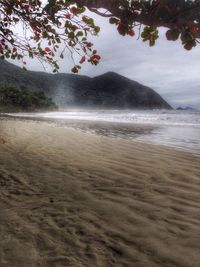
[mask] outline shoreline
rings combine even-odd
[[[39,266],[50,267],[65,266],[82,267],[105,266],[114,267],[131,266],[144,267],[194,267],[200,264],[199,246],[200,220],[200,158],[187,152],[183,152],[162,146],[145,144],[127,140],[86,133],[71,128],[53,127],[50,123],[18,120],[0,120],[0,225],[0,266],[31,267]]]
[[[193,154],[195,156],[200,156],[200,143],[198,144],[189,145],[183,142],[179,143],[179,140],[172,141],[166,140],[166,135],[164,140],[161,139],[165,136],[159,137],[159,134],[163,134],[165,130],[170,129],[176,131],[180,131],[179,126],[175,125],[169,125],[149,124],[145,123],[117,122],[85,120],[69,119],[58,119],[54,118],[38,117],[20,116],[9,114],[0,114],[0,119],[17,120],[26,122],[37,122],[46,123],[53,126],[57,127],[73,129],[80,131],[84,133],[92,134],[120,139],[126,140],[138,143],[150,145],[161,146],[165,148],[175,149],[175,150]],[[190,126],[185,125],[180,128],[187,129],[193,126],[189,125]],[[199,129],[199,126],[194,127]]]

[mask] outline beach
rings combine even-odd
[[[110,136],[99,135],[67,127],[59,127],[46,122],[16,119],[0,118],[0,254],[0,267],[61,267],[65,266],[82,267],[122,267],[200,267],[200,156],[184,151],[179,151],[166,146],[147,144]]]

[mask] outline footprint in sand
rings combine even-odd
[[[7,142],[2,138],[0,136],[0,144],[5,144]]]

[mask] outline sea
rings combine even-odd
[[[78,129],[85,132],[89,132],[101,135],[132,140],[139,142],[163,145],[190,152],[197,155],[200,155],[200,111],[188,110],[147,110],[143,111],[125,110],[95,110],[89,109],[85,110],[75,109],[71,109],[58,112],[32,113],[27,113],[7,114],[13,117],[13,116],[31,120],[43,121],[47,121],[54,124],[57,127],[70,127]]]

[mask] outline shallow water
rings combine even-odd
[[[25,113],[11,114],[9,115],[37,120],[42,120],[54,122],[57,126],[68,126],[80,129],[84,131],[94,132],[98,134],[109,136],[132,139],[142,142],[161,144],[189,151],[196,154],[200,154],[200,111],[174,111],[157,110],[151,111],[109,110],[70,110],[62,112],[36,113]]]

